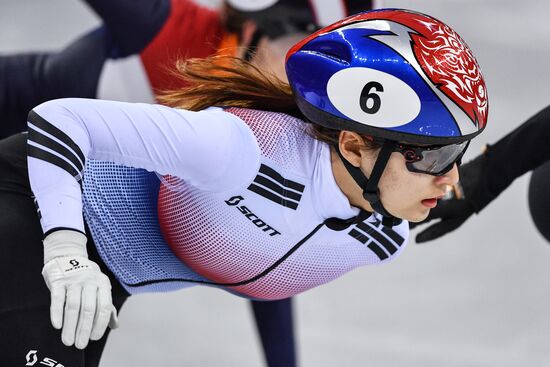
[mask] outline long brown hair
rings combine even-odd
[[[215,55],[202,59],[197,58],[177,61],[173,76],[183,81],[188,87],[182,89],[167,91],[161,94],[158,98],[159,102],[171,106],[196,111],[212,106],[250,108],[284,113],[303,118],[294,100],[292,91],[289,85],[272,74],[262,71],[250,62],[236,57]]]
[[[194,111],[198,111],[212,106],[250,108],[285,113],[309,122],[300,111],[295,102],[291,88],[287,82],[281,80],[272,74],[261,70],[252,63],[236,57],[223,55],[215,55],[204,59],[196,58],[178,61],[172,75],[185,83],[187,87],[181,89],[162,92],[157,98],[160,103],[173,107]],[[340,131],[324,127],[312,122],[308,131],[311,136],[332,146],[337,146]],[[377,148],[378,146],[369,142],[367,137],[366,145],[371,148]]]

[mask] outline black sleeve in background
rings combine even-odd
[[[535,169],[550,159],[550,105],[529,119],[524,123],[493,145],[489,146],[485,154],[486,158],[485,167],[480,178],[478,190],[473,193],[472,200],[477,205],[476,212],[483,208],[503,191],[517,178],[530,171]]]
[[[31,53],[0,56],[0,139],[22,131],[26,131],[27,117],[28,112],[35,106],[48,100],[67,97],[95,98],[100,75],[110,47],[110,38],[105,28],[100,27],[77,39],[60,52],[46,53]]]
[[[550,243],[550,160],[533,170],[529,184],[528,193],[528,201],[530,213],[535,226],[546,240]]]
[[[109,331],[98,341],[92,341],[84,351],[64,346],[61,340],[61,332],[53,328],[50,321],[50,294],[41,275],[41,270],[43,266],[42,231],[30,189],[27,173],[26,156],[26,134],[17,134],[0,141],[0,280],[0,348],[2,355],[1,366],[22,366],[27,356],[27,365],[36,357],[36,366],[45,358],[56,360],[59,365],[79,367],[98,367]],[[109,276],[112,286],[113,303],[119,311],[128,295],[102,261],[96,251],[92,238],[88,235],[88,248],[89,258],[98,264],[104,273]]]
[[[27,133],[20,133],[0,141],[0,191],[8,191],[31,197],[32,193],[29,182],[27,170],[27,158],[26,151]]]
[[[33,350],[37,351],[37,357],[41,360],[47,357],[56,360],[59,365],[78,367],[98,367],[110,330],[98,341],[91,341],[85,351],[63,345],[61,338],[61,331],[53,328],[50,319],[50,294],[40,273],[43,265],[42,233],[33,201],[30,197],[9,191],[4,191],[0,188],[0,258],[0,276],[4,279],[0,283],[0,291],[4,296],[0,297],[0,344],[2,352],[2,366],[22,366],[28,353]],[[113,303],[119,312],[128,295],[110,272],[107,272],[112,284]],[[89,243],[88,248],[91,260],[97,262],[105,272],[105,267],[96,253],[93,243]]]
[[[109,58],[120,58],[139,53],[147,46],[160,30],[168,18],[170,11],[170,0],[85,0],[93,10],[103,21],[113,38],[114,46]]]

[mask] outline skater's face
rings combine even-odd
[[[437,201],[445,195],[449,187],[457,183],[459,179],[457,165],[453,164],[447,172],[438,176],[417,172],[411,172],[407,166],[407,162],[404,155],[399,152],[392,152],[378,184],[382,204],[387,211],[395,217],[414,222],[423,221],[428,215],[430,210],[437,206]],[[369,148],[369,142],[356,133],[344,131],[340,136],[340,150],[343,156],[353,165],[360,168],[366,177],[370,177],[380,150]],[[362,190],[347,172],[337,154],[333,152],[333,171],[337,182],[344,193],[350,199],[350,203],[365,210],[372,212],[374,208],[362,197]]]

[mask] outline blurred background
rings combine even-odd
[[[473,217],[456,232],[424,245],[417,245],[412,241],[402,256],[390,264],[359,269],[331,283],[298,296],[294,301],[300,366],[396,366],[421,367],[550,366],[550,247],[532,225],[526,202],[528,175],[520,179],[479,215]],[[473,142],[465,160],[478,155],[484,144],[496,141],[550,102],[550,21],[550,2],[533,0],[519,2],[514,0],[454,1],[450,0],[396,1],[384,0],[384,6],[419,10],[442,20],[453,27],[472,48],[484,72],[490,96],[489,124],[484,134]],[[263,366],[263,360],[248,302],[219,290],[199,287],[173,293],[140,295],[128,299],[120,315],[120,328],[112,333],[103,358],[103,367],[136,366]],[[100,22],[83,2],[71,0],[0,0],[0,53],[58,49]],[[124,100],[151,100],[151,96],[140,92],[136,85],[147,81],[134,69],[140,67],[130,59],[109,63],[103,75],[99,94],[105,98]],[[217,2],[202,0],[205,4],[215,6]]]

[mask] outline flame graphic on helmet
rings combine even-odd
[[[433,83],[446,95],[458,104],[461,108],[479,128],[483,128],[487,120],[488,107],[486,87],[478,64],[469,47],[455,31],[446,25],[430,18],[419,15],[418,17],[410,17],[406,19],[391,19],[402,23],[419,33],[410,34],[413,41],[413,51],[421,67]]]

